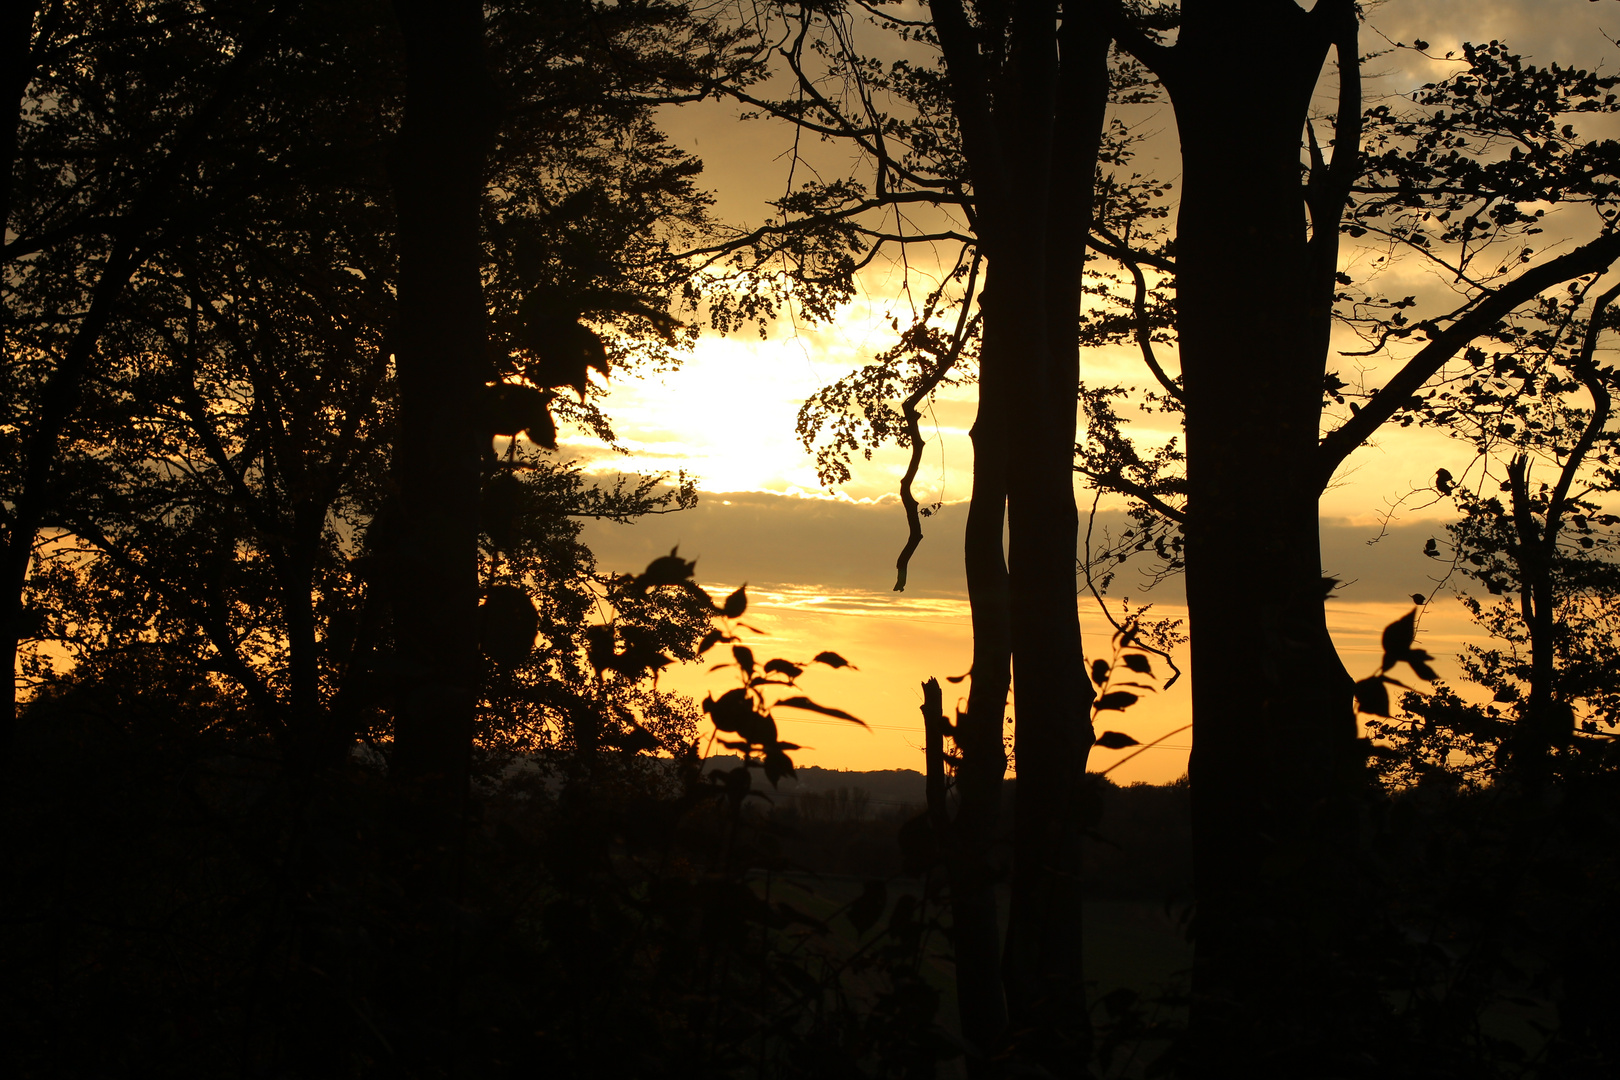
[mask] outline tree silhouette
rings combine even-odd
[[[1336,830],[1364,782],[1350,686],[1326,630],[1316,502],[1334,470],[1383,423],[1415,420],[1423,386],[1465,348],[1545,290],[1606,268],[1617,251],[1607,217],[1611,150],[1565,125],[1565,115],[1606,111],[1608,80],[1575,69],[1527,67],[1495,43],[1465,52],[1466,75],[1417,92],[1415,110],[1363,109],[1356,6],[1326,2],[1307,10],[1283,3],[1242,11],[1192,4],[1173,14],[1108,3],[1087,9],[1089,30],[1061,20],[1049,39],[1066,65],[1085,52],[1074,35],[1093,32],[1116,39],[1168,92],[1182,136],[1181,194],[1173,250],[1140,223],[1162,212],[1163,182],[1106,174],[1093,190],[1089,169],[1068,168],[1066,187],[1037,167],[1018,171],[1029,203],[1062,197],[1088,219],[1090,251],[1116,260],[1129,276],[1115,316],[1094,316],[1088,334],[1135,337],[1159,391],[1153,405],[1184,418],[1187,443],[1144,456],[1121,435],[1108,388],[1088,388],[1092,479],[1139,500],[1144,529],[1131,546],[1155,550],[1169,570],[1186,566],[1193,621],[1196,735],[1193,767],[1200,885],[1197,1045],[1210,1062],[1249,1060],[1281,1025],[1314,1047],[1352,1045],[1351,1008],[1339,1010],[1279,995],[1354,933],[1354,911],[1315,942],[1258,928],[1294,924],[1306,875],[1285,881],[1262,871],[1285,850],[1317,859],[1321,874],[1354,843]],[[834,437],[823,472],[843,476],[840,456],[890,437],[919,447],[916,411],[981,335],[991,365],[990,333],[1001,303],[1023,304],[994,287],[975,315],[963,304],[954,338],[933,324],[956,290],[1007,269],[991,252],[996,178],[974,154],[973,116],[996,114],[1000,131],[1027,133],[1012,119],[1018,78],[1043,69],[1002,48],[1047,16],[986,5],[964,20],[949,6],[924,23],[877,15],[879,24],[940,51],[931,68],[909,57],[887,67],[855,60],[851,32],[830,18],[821,52],[861,92],[834,100],[807,71],[805,35],[784,39],[802,89],[794,101],[751,103],[862,147],[875,164],[875,183],[812,185],[778,204],[784,215],[759,237],[805,259],[812,279],[851,273],[887,243],[956,239],[987,257],[962,256],[893,353],[821,396],[800,422],[809,438],[826,422]],[[1339,270],[1342,239],[1373,235],[1436,257],[1445,244],[1463,296],[1453,312],[1418,321]],[[1351,322],[1374,318],[1373,345],[1427,336],[1391,380],[1322,436],[1323,403],[1346,398],[1326,356],[1336,311]],[[1539,227],[1538,200],[1585,200],[1605,210],[1596,238],[1558,256],[1539,259],[1527,248],[1487,274],[1484,252]],[[1268,314],[1252,335],[1231,332],[1232,267],[1251,268]],[[966,222],[883,228],[861,215],[930,205],[961,208]],[[1232,72],[1266,69],[1279,89],[1231,123]],[[1340,70],[1331,135],[1318,141],[1311,104],[1330,50]],[[1173,321],[1180,371],[1173,374],[1153,352]],[[963,94],[974,75],[963,26],[995,75]],[[997,468],[983,423],[976,430],[976,470]],[[1049,602],[1071,604],[1066,576],[1044,576]],[[991,367],[980,378],[981,409],[994,409],[999,390]],[[1001,648],[995,624],[975,625],[976,648]],[[1096,160],[1109,165],[1128,155],[1104,140]],[[1148,275],[1175,282],[1173,312]],[[912,111],[891,116],[879,94],[890,93]],[[1013,473],[1036,468],[1034,452],[1014,457]],[[1017,273],[1056,262],[1020,256]],[[836,240],[861,256],[826,254]]]

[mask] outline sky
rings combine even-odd
[[[905,456],[891,447],[857,463],[851,482],[830,490],[818,485],[813,459],[794,434],[800,403],[892,344],[888,314],[908,310],[902,270],[879,263],[862,279],[862,293],[830,327],[782,319],[761,339],[750,331],[727,338],[706,331],[680,369],[644,378],[616,377],[602,402],[628,455],[616,453],[582,432],[562,432],[562,453],[599,475],[685,471],[699,478],[700,507],[627,525],[589,522],[584,536],[605,569],[634,570],[673,547],[698,562],[698,578],[719,594],[747,582],[755,654],[803,660],[826,648],[849,658],[857,670],[813,669],[803,684],[811,697],[861,716],[868,729],[807,714],[783,713],[784,736],[807,747],[796,760],[832,769],[921,768],[920,682],[965,673],[972,650],[960,551],[971,465],[972,388],[943,393],[924,425],[929,444],[915,487],[919,500],[944,504],[928,522],[904,593],[893,592],[894,562],[907,531],[895,492]],[[1330,627],[1349,671],[1357,678],[1374,673],[1381,627],[1412,608],[1411,593],[1435,594],[1422,614],[1420,643],[1436,656],[1442,677],[1456,675],[1455,655],[1473,635],[1468,619],[1441,576],[1445,568],[1421,554],[1426,539],[1442,535],[1447,506],[1421,494],[1442,464],[1460,475],[1469,455],[1440,434],[1409,430],[1382,434],[1352,458],[1322,502],[1324,571],[1346,583],[1329,606]],[[1535,60],[1614,68],[1608,33],[1620,31],[1620,7],[1577,0],[1392,0],[1374,7],[1362,48],[1423,38],[1436,58],[1466,40],[1500,39]],[[738,121],[734,107],[719,103],[668,111],[663,118],[674,141],[703,158],[720,219],[746,225],[766,216],[765,200],[785,190],[792,129],[764,120]],[[1188,682],[1185,678],[1104,723],[1147,743],[1189,723]],[[1165,783],[1184,773],[1191,734],[1183,730],[1109,772],[1115,781]],[[1369,61],[1375,91],[1394,92],[1446,75],[1450,66],[1404,49]],[[1184,601],[1176,579],[1146,593],[1128,570],[1110,591],[1109,602],[1153,603],[1155,616],[1184,617]],[[1174,121],[1167,108],[1132,120],[1156,132],[1143,163],[1176,174]],[[1140,364],[1124,352],[1092,351],[1082,357],[1084,379],[1141,383]],[[701,696],[729,689],[733,674],[688,664],[665,672],[661,685]],[[1109,655],[1111,627],[1089,598],[1080,606],[1087,658]],[[1384,289],[1437,297],[1442,286],[1410,264],[1390,271]],[[821,148],[811,162],[826,172],[849,167],[836,148]],[[1096,530],[1122,528],[1119,501],[1105,502]],[[1105,771],[1132,753],[1097,749],[1088,767]],[[964,684],[947,685],[947,705],[965,700]],[[920,259],[908,279],[913,288],[927,289]]]

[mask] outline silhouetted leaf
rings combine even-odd
[[[874,879],[864,882],[862,895],[852,902],[844,914],[859,933],[864,934],[878,921],[887,907],[887,895],[886,884],[880,879]]]
[[[614,739],[614,743],[619,749],[631,753],[649,752],[658,749],[661,744],[657,737],[638,724],[632,722],[628,732]]]
[[[1427,598],[1423,594],[1417,593],[1413,593],[1410,597],[1413,603],[1421,607],[1427,602]]]
[[[845,711],[820,705],[803,695],[784,699],[776,703],[777,707],[785,707],[799,709],[850,721],[864,727],[868,727],[863,721]]]
[[[784,659],[774,658],[765,663],[763,670],[767,673],[785,675],[790,681],[797,678],[802,672],[802,668]]]
[[[538,614],[526,591],[513,585],[495,585],[488,590],[478,612],[479,642],[481,650],[496,663],[509,666],[523,662],[531,654],[538,629]]]
[[[1419,677],[1430,682],[1437,680],[1437,675],[1428,663],[1434,658],[1424,650],[1418,649],[1410,649],[1404,657],[1405,661]]]
[[[754,745],[774,749],[778,748],[776,723],[773,717],[750,709],[746,714],[739,714],[737,718],[738,724],[737,733]]]
[[[1381,642],[1383,651],[1382,670],[1390,670],[1408,654],[1415,632],[1416,609],[1410,612],[1388,625],[1383,632]]]
[[[612,624],[599,624],[586,627],[587,654],[588,659],[598,676],[613,665],[615,636]]]
[[[917,897],[903,892],[896,900],[886,927],[886,932],[892,936],[903,938],[908,937],[917,926]]]
[[[1120,749],[1131,746],[1140,745],[1138,740],[1124,733],[1113,731],[1105,731],[1097,737],[1095,744],[1106,749]]]
[[[1095,702],[1096,711],[1122,710],[1133,704],[1139,699],[1139,695],[1124,691],[1116,691],[1104,695]]]
[[[517,543],[516,523],[523,485],[512,471],[502,470],[489,479],[481,491],[479,511],[480,527],[498,550],[509,551]]]
[[[709,649],[723,640],[724,635],[720,631],[712,630],[705,634],[700,643],[698,650],[698,655],[701,656],[706,653]]]
[[[772,966],[775,974],[783,982],[790,993],[798,995],[801,999],[808,999],[820,995],[822,985],[795,963],[788,959],[780,958]],[[790,917],[790,921],[800,921]],[[778,905],[779,910],[784,905]]]
[[[1355,698],[1358,711],[1374,715],[1386,717],[1390,716],[1389,707],[1389,696],[1383,679],[1376,676],[1355,683]]]
[[[643,588],[665,585],[686,585],[692,577],[695,570],[695,561],[689,561],[678,557],[678,546],[671,550],[670,555],[657,558],[650,563],[644,572],[635,579],[637,584]]]
[[[791,760],[778,743],[764,755],[763,768],[768,781],[775,787],[782,776],[795,777],[793,765]]]
[[[742,586],[729,595],[724,604],[721,613],[725,618],[732,619],[740,617],[746,611],[747,601],[745,592],[746,586]]]
[[[748,718],[754,714],[752,700],[745,689],[737,688],[724,693],[718,700],[707,696],[702,705],[703,710],[708,714],[717,730],[725,732],[738,732],[740,728],[748,723]]]
[[[550,393],[527,385],[503,382],[484,387],[479,400],[482,428],[491,437],[499,436],[514,437],[527,430],[535,443],[555,449],[555,427],[549,413]]]
[[[1131,670],[1141,674],[1152,675],[1153,673],[1150,662],[1146,656],[1138,653],[1129,653],[1122,658],[1122,662]]]
[[[630,679],[638,679],[649,671],[656,673],[673,661],[659,650],[656,640],[649,631],[641,627],[630,625],[622,627],[621,635],[625,640],[625,648],[612,658],[611,668],[623,676]]]
[[[1094,683],[1099,686],[1103,685],[1106,681],[1110,670],[1110,666],[1108,662],[1102,659],[1095,659],[1091,666],[1091,678]]]
[[[828,651],[823,651],[815,656],[812,662],[819,663],[835,668],[849,667],[854,670],[855,666],[836,653]]]
[[[732,645],[733,659],[745,674],[750,675],[754,672],[754,657],[751,649],[742,645]]]
[[[541,386],[574,388],[583,402],[588,384],[588,369],[594,368],[606,376],[610,370],[605,345],[599,335],[573,318],[563,315],[548,315],[536,313],[527,317],[515,344],[529,352],[533,359],[524,369],[525,377]]]

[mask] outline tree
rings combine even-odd
[[[1604,513],[1600,500],[1614,490],[1612,406],[1613,367],[1597,364],[1600,336],[1612,322],[1608,309],[1619,290],[1612,286],[1592,300],[1589,315],[1579,316],[1595,282],[1574,284],[1566,297],[1543,297],[1530,319],[1500,328],[1492,354],[1474,346],[1465,353],[1468,374],[1442,386],[1420,421],[1440,426],[1468,447],[1474,459],[1457,474],[1440,468],[1430,493],[1452,500],[1462,515],[1449,531],[1452,570],[1484,586],[1489,597],[1458,597],[1498,645],[1470,646],[1462,659],[1465,678],[1492,694],[1490,705],[1467,703],[1452,690],[1402,697],[1403,721],[1384,721],[1373,728],[1399,751],[1385,762],[1386,782],[1398,785],[1429,781],[1475,785],[1513,779],[1534,789],[1611,765],[1600,735],[1620,719],[1614,679],[1617,572],[1613,559],[1615,515]],[[1443,559],[1439,544],[1431,539],[1425,553]]]
[[[1412,423],[1421,388],[1473,341],[1544,291],[1609,266],[1620,245],[1602,216],[1596,238],[1554,258],[1527,251],[1488,274],[1458,273],[1462,295],[1453,311],[1415,322],[1402,313],[1411,303],[1353,291],[1340,263],[1342,241],[1377,233],[1402,250],[1460,246],[1463,263],[1538,224],[1537,201],[1585,200],[1607,208],[1611,150],[1565,126],[1564,114],[1606,111],[1608,80],[1578,70],[1528,68],[1495,45],[1467,52],[1468,75],[1419,91],[1410,114],[1381,105],[1363,114],[1356,8],[1336,1],[1305,10],[1284,2],[1237,10],[1192,3],[1170,16],[1103,4],[1107,31],[1163,84],[1176,111],[1184,164],[1174,248],[1120,244],[1097,215],[1090,246],[1130,270],[1136,296],[1126,303],[1164,408],[1185,416],[1186,446],[1145,457],[1114,436],[1102,390],[1087,398],[1100,444],[1086,471],[1172,519],[1184,543],[1175,553],[1161,531],[1166,565],[1186,565],[1192,622],[1197,733],[1193,761],[1200,895],[1195,1046],[1209,1069],[1249,1059],[1282,1028],[1298,1034],[1301,1056],[1356,1044],[1360,1009],[1305,1005],[1280,989],[1303,981],[1340,985],[1328,971],[1353,933],[1357,918],[1347,904],[1315,939],[1296,922],[1304,891],[1343,872],[1333,853],[1351,850],[1345,815],[1364,781],[1350,683],[1327,635],[1317,529],[1317,498],[1337,467],[1384,422]],[[834,111],[808,88],[795,116],[812,113],[817,130],[865,136],[882,178],[871,195],[833,187],[785,206],[845,223],[872,206],[931,198],[901,188],[904,166],[949,156],[952,115],[907,127],[873,107],[865,124],[828,120]],[[1352,321],[1376,309],[1389,325],[1375,346],[1424,334],[1429,343],[1401,359],[1398,373],[1322,436],[1324,401],[1343,401],[1344,383],[1327,370],[1335,309]],[[917,438],[905,419],[959,355],[920,326],[894,358],[936,354],[899,391],[898,365],[827,398],[832,413],[863,413],[874,437]],[[1143,269],[1175,282],[1174,322],[1180,372],[1172,377],[1149,348],[1168,312],[1152,295]],[[1231,267],[1250,267],[1268,315],[1248,334],[1231,332]],[[1311,104],[1330,49],[1340,72],[1331,137],[1318,141]],[[1232,71],[1272,71],[1274,90],[1232,122]],[[939,167],[936,187],[977,208],[978,176],[965,165]],[[895,66],[896,85],[929,86],[913,64]],[[951,78],[949,10],[934,19]],[[859,445],[848,421],[836,419],[835,450]],[[1071,169],[1068,193],[1078,206],[1094,196]],[[1295,857],[1316,863],[1311,874],[1278,875]],[[904,134],[917,140],[909,156],[883,141]],[[878,244],[899,239],[890,231],[867,229]],[[987,333],[1000,290],[982,314]]]
[[[788,11],[780,51],[794,78],[793,98],[736,95],[754,107],[855,145],[875,169],[873,182],[810,183],[778,203],[782,218],[742,241],[755,245],[743,276],[751,282],[782,255],[794,261],[796,280],[820,286],[808,310],[829,315],[858,272],[885,244],[949,240],[971,245],[892,355],[876,388],[845,388],[843,398],[880,402],[903,380],[903,414],[886,421],[921,453],[917,406],[965,359],[976,361],[980,401],[973,429],[974,477],[965,553],[974,637],[973,677],[966,712],[955,724],[960,802],[949,843],[961,1014],[977,1070],[1008,1046],[1051,1069],[1076,1069],[1087,1053],[1078,922],[1079,825],[1074,801],[1092,738],[1088,706],[1093,694],[1082,653],[1072,579],[1078,523],[1070,475],[1078,375],[1077,324],[1091,208],[1088,180],[1094,171],[1108,91],[1108,31],[1095,4],[1080,18],[1058,6],[939,3],[927,23],[873,10],[874,23],[899,37],[938,49],[933,65],[867,60],[856,46],[850,9]],[[1000,946],[989,852],[1006,764],[1002,740],[1007,694],[1017,680],[1019,787],[1011,909],[1004,956]],[[940,228],[889,227],[871,217],[931,209],[965,216],[972,232],[947,219]],[[752,294],[720,312],[722,323],[769,308]],[[921,529],[907,481],[913,540],[901,558],[898,589]],[[954,335],[933,324],[952,305],[959,307]],[[846,97],[829,96],[824,72],[850,88]],[[813,440],[818,421],[801,417],[801,431]]]
[[[1346,676],[1325,633],[1315,503],[1335,468],[1379,426],[1412,407],[1415,393],[1470,342],[1547,288],[1602,269],[1620,253],[1620,242],[1605,223],[1595,239],[1555,258],[1535,262],[1529,253],[1482,279],[1458,272],[1466,293],[1454,311],[1414,324],[1430,339],[1350,417],[1318,440],[1334,304],[1348,300],[1339,264],[1341,233],[1355,238],[1379,227],[1403,246],[1460,245],[1465,262],[1480,253],[1482,234],[1496,240],[1534,224],[1533,200],[1585,195],[1606,206],[1609,150],[1560,125],[1561,114],[1609,109],[1602,80],[1582,71],[1525,68],[1496,46],[1469,51],[1467,74],[1417,93],[1421,112],[1404,118],[1378,107],[1363,115],[1354,5],[1322,2],[1307,12],[1285,3],[1237,11],[1187,4],[1174,47],[1127,33],[1123,42],[1165,82],[1183,138],[1183,182],[1176,238],[1177,330],[1187,431],[1186,561],[1193,650],[1195,745],[1192,763],[1200,913],[1195,989],[1206,1004],[1195,1018],[1195,1045],[1213,1069],[1275,1041],[1279,1022],[1317,1048],[1354,1045],[1355,1033],[1331,1029],[1356,1010],[1299,1010],[1276,993],[1327,957],[1353,933],[1353,911],[1324,940],[1301,947],[1294,934],[1258,933],[1261,924],[1299,926],[1288,913],[1300,896],[1263,867],[1289,849],[1289,833],[1300,850],[1330,850],[1360,769]],[[1226,275],[1232,265],[1253,266],[1270,314],[1254,337],[1230,334]],[[1222,123],[1231,71],[1281,65],[1277,89],[1234,126]],[[1330,47],[1338,57],[1339,101],[1332,140],[1322,147],[1311,130],[1310,99]],[[1501,153],[1499,140],[1540,140],[1534,153]],[[1258,686],[1245,658],[1262,657]],[[1397,310],[1393,333],[1413,332]],[[1262,939],[1278,947],[1257,956]]]
[[[77,408],[85,379],[101,360],[100,336],[120,306],[125,288],[169,241],[203,225],[217,209],[274,181],[299,162],[238,155],[230,135],[252,110],[243,93],[267,57],[282,49],[286,9],[195,11],[182,4],[88,6],[57,2],[14,10],[7,45],[18,62],[11,69],[22,113],[6,162],[7,405],[14,420],[4,496],[6,598],[0,623],[0,640],[13,666],[23,625],[22,598],[42,522],[58,496],[53,475],[65,429]],[[0,737],[0,756],[9,742],[17,703],[14,679]],[[38,332],[53,327],[55,347],[42,351],[31,347]]]

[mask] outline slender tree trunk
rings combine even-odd
[[[1004,550],[1008,445],[1007,381],[1002,365],[981,363],[978,407],[971,435],[974,447],[973,487],[966,526],[965,558],[973,641],[973,663],[967,712],[959,717],[955,740],[960,753],[956,784],[959,801],[948,853],[958,975],[958,1006],[965,1038],[976,1054],[986,1057],[999,1052],[1006,1036],[1007,1012],[1001,973],[1000,923],[995,892],[997,873],[993,857],[1006,765],[1003,731],[1011,679],[1010,591]]]
[[[476,416],[480,390],[491,374],[481,276],[480,216],[486,155],[492,140],[495,103],[486,68],[482,5],[475,0],[394,0],[406,52],[406,97],[403,128],[390,168],[397,210],[398,318],[395,351],[401,426],[393,464],[398,490],[398,540],[394,558],[394,743],[388,772],[396,803],[392,855],[396,876],[415,907],[401,933],[387,990],[396,1022],[410,1034],[420,1076],[456,1076],[462,1037],[460,925],[455,917],[466,837],[473,723],[482,670],[477,640],[477,509],[481,466],[491,438]]]
[[[1009,556],[1015,689],[1017,789],[1014,866],[1005,976],[1012,1026],[1033,1032],[1032,1057],[1058,1075],[1083,1075],[1090,1049],[1090,1027],[1085,1007],[1081,928],[1081,831],[1078,799],[1093,738],[1089,709],[1094,693],[1083,655],[1075,583],[1079,517],[1075,501],[1073,462],[1079,382],[1078,324],[1087,234],[1091,220],[1096,161],[1107,105],[1109,32],[1087,11],[1065,18],[1055,43],[1062,58],[1051,91],[1043,168],[1028,175],[1044,178],[1044,190],[1029,192],[1041,215],[1022,224],[1010,244],[1015,286],[1041,298],[1041,310],[1008,312],[1015,332],[1024,331],[1016,383],[1019,410],[1008,477]],[[1040,145],[1032,132],[1025,145]]]
[[[985,1049],[990,1030],[1019,1057],[1059,1076],[1079,1073],[1089,1052],[1080,939],[1078,816],[1074,800],[1091,742],[1088,706],[1092,692],[1082,654],[1074,583],[1078,524],[1071,476],[1077,394],[1080,287],[1098,145],[1106,106],[1108,32],[1092,6],[1022,5],[1013,10],[1004,60],[989,61],[961,5],[940,0],[932,5],[974,187],[977,235],[987,260],[979,408],[974,429],[974,491],[968,520],[967,564],[975,643],[972,693],[960,729],[958,872],[953,881],[953,919],[975,919],[972,971],[959,975],[959,998],[969,1039]],[[1015,853],[1005,957],[999,966],[1006,1002],[986,983],[997,967],[982,923],[995,917],[987,844],[998,812],[1005,759],[1001,741],[1010,660],[1017,683]]]
[[[398,681],[391,776],[434,813],[459,815],[466,794],[474,710],[481,672],[477,641],[477,508],[481,463],[489,442],[475,415],[480,390],[489,376],[485,310],[481,287],[480,207],[495,104],[485,66],[482,6],[475,1],[396,0],[395,10],[405,38],[407,67],[405,121],[391,171],[397,206],[399,271],[396,365],[400,390],[401,429],[394,467],[401,507],[395,596]]]
[[[1316,450],[1325,359],[1315,325],[1299,148],[1307,109],[1329,41],[1320,27],[1291,2],[1245,6],[1187,4],[1170,88],[1182,141],[1183,187],[1177,238],[1178,329],[1185,388],[1188,472],[1186,551],[1195,740],[1191,760],[1198,901],[1193,1028],[1198,1075],[1269,1075],[1313,1064],[1335,1019],[1336,951],[1347,942],[1340,922],[1322,917],[1335,902],[1319,863],[1333,834],[1336,800],[1353,778],[1357,735],[1350,678],[1338,660],[1326,628],[1319,550],[1317,484],[1309,469]],[[1231,73],[1268,71],[1265,93],[1254,95],[1235,122],[1229,113]]]

